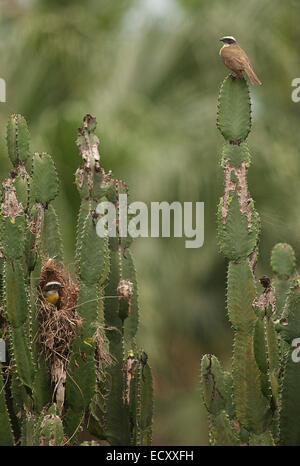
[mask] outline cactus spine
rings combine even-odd
[[[137,283],[132,258],[128,249],[129,242],[118,234],[116,238],[101,237],[96,233],[97,221],[102,217],[96,210],[101,201],[111,200],[118,211],[118,195],[125,185],[114,179],[101,168],[95,117],[86,114],[77,142],[83,163],[76,173],[76,181],[81,200],[77,226],[75,275],[71,277],[63,263],[63,251],[57,216],[52,203],[59,191],[58,177],[51,155],[44,153],[34,153],[29,173],[29,133],[25,119],[20,115],[12,115],[7,126],[7,147],[13,169],[2,185],[0,244],[1,297],[3,309],[0,314],[0,330],[7,347],[7,362],[1,363],[0,384],[0,445],[76,445],[79,432],[87,428],[100,439],[115,445],[150,445],[151,439],[153,395],[151,372],[145,353],[136,347],[135,339],[138,323]],[[64,284],[56,306],[46,301],[43,287],[53,280]]]
[[[298,306],[300,302],[299,297],[299,284],[295,274],[295,257],[292,248],[286,244],[277,244],[272,251],[271,264],[275,277],[271,280],[267,276],[258,280],[255,274],[259,241],[260,222],[248,189],[247,172],[250,165],[250,155],[246,140],[251,128],[251,106],[248,85],[244,79],[237,79],[229,75],[222,84],[219,97],[217,125],[225,140],[221,161],[221,166],[224,172],[224,192],[218,207],[218,235],[220,250],[229,261],[227,279],[227,306],[228,314],[234,333],[234,342],[231,373],[224,373],[216,356],[207,355],[203,357],[201,365],[201,383],[203,400],[209,414],[210,426],[210,442],[214,445],[300,445],[300,431],[296,425],[300,415],[296,394],[300,381],[300,366],[292,360],[292,341],[300,335]]]

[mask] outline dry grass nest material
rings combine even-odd
[[[38,335],[38,339],[41,349],[39,357],[43,354],[46,361],[50,362],[52,381],[56,384],[61,382],[64,383],[70,354],[72,341],[79,331],[82,324],[82,320],[76,309],[76,305],[79,286],[79,280],[73,280],[64,265],[53,259],[49,259],[43,262],[42,267],[41,279],[38,286],[39,292],[38,314],[37,315],[39,328]],[[103,379],[105,368],[113,362],[103,338],[102,333],[99,328],[95,334],[96,346],[97,374],[99,380]],[[65,287],[60,290],[60,299],[56,306],[48,302],[43,295],[43,288],[49,281],[56,281],[61,283]]]
[[[82,322],[76,310],[76,304],[79,286],[78,281],[72,280],[68,272],[62,264],[53,259],[49,259],[43,262],[42,267],[41,279],[38,286],[39,292],[38,320],[39,326],[38,338],[41,348],[41,352],[44,356],[46,361],[50,361],[52,369],[58,364],[58,359],[62,362],[64,366],[67,364],[72,341],[81,326]],[[49,281],[56,281],[61,283],[65,287],[60,290],[60,298],[56,306],[48,302],[43,296],[43,288]]]

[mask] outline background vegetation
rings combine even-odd
[[[218,56],[221,35],[234,35],[250,56],[263,86],[251,89],[253,104],[253,128],[249,141],[254,161],[249,173],[250,190],[262,219],[262,235],[259,274],[269,274],[269,251],[274,243],[287,240],[300,252],[300,218],[299,199],[300,105],[291,101],[292,79],[300,76],[300,3],[296,0],[239,0],[75,0],[0,0],[0,74],[7,82],[7,103],[0,103],[0,159],[2,180],[9,166],[5,152],[5,125],[10,112],[22,113],[28,121],[32,138],[32,151],[47,151],[53,155],[62,183],[57,207],[63,230],[65,248],[68,252],[67,262],[71,264],[79,199],[74,182],[74,173],[80,161],[75,144],[76,130],[86,112],[97,116],[103,165],[128,182],[132,201],[205,201],[205,245],[200,249],[184,249],[184,239],[138,239],[133,246],[139,281],[141,312],[139,339],[150,356],[156,384],[156,408],[153,444],[178,445],[203,445],[208,444],[206,414],[201,406],[198,385],[200,356],[211,351],[224,361],[230,361],[232,335],[225,309],[225,264],[216,244],[216,204],[222,192],[222,172],[218,164],[222,140],[216,129],[216,103],[219,85],[227,73]]]

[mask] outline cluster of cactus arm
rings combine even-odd
[[[6,345],[6,361],[1,363],[0,380],[0,445],[70,445],[78,443],[78,435],[83,429],[111,445],[147,445],[151,443],[153,399],[152,379],[146,353],[138,348],[135,339],[138,326],[138,301],[136,275],[129,247],[130,243],[117,235],[114,239],[97,235],[96,226],[99,215],[96,210],[101,201],[110,200],[118,209],[118,194],[127,187],[118,180],[112,178],[111,173],[106,174],[100,164],[95,118],[86,115],[78,135],[77,144],[83,161],[75,175],[81,202],[77,225],[76,252],[76,314],[80,322],[70,342],[70,350],[67,358],[59,357],[56,370],[52,369],[41,345],[40,307],[42,298],[39,287],[44,263],[50,260],[63,263],[63,250],[57,217],[52,203],[59,191],[58,177],[51,155],[44,153],[35,153],[31,160],[27,123],[21,115],[11,115],[7,129],[8,153],[13,166],[8,178],[2,184],[0,243],[1,247],[1,295],[0,334]]]
[[[224,174],[224,193],[218,206],[218,240],[221,253],[229,260],[226,286],[228,316],[234,332],[234,341],[231,371],[224,371],[214,355],[204,355],[201,362],[201,385],[204,404],[209,414],[209,429],[210,443],[214,445],[300,445],[300,404],[297,394],[300,382],[300,366],[292,357],[295,339],[300,337],[300,288],[295,266],[295,253],[289,244],[279,243],[273,248],[271,255],[271,266],[274,278],[262,277],[258,281],[256,274],[260,227],[259,217],[248,189],[247,172],[250,165],[250,154],[246,140],[251,128],[251,104],[247,82],[243,79],[237,79],[229,75],[222,84],[219,97],[217,125],[225,140],[221,161]]]

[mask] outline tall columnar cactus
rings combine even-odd
[[[1,283],[0,336],[6,343],[6,362],[1,362],[0,383],[0,445],[68,445],[78,443],[78,435],[82,429],[87,429],[99,438],[113,445],[149,445],[151,440],[153,395],[151,373],[146,354],[136,346],[135,339],[138,323],[138,306],[135,270],[129,250],[130,241],[120,235],[118,227],[116,238],[97,235],[97,222],[101,216],[97,208],[101,201],[111,201],[119,211],[119,193],[123,191],[125,185],[104,172],[100,164],[95,118],[87,114],[77,140],[83,163],[75,175],[81,201],[77,227],[75,274],[71,276],[63,262],[63,251],[57,217],[52,202],[58,194],[58,177],[51,156],[45,153],[34,153],[30,167],[29,135],[25,118],[13,114],[8,123],[7,137],[8,153],[14,168],[2,185],[0,244],[1,248],[0,261]],[[52,280],[64,285],[56,305],[45,300],[44,286]]]
[[[221,166],[224,172],[224,193],[218,206],[218,235],[220,250],[229,261],[227,279],[227,306],[228,314],[234,333],[234,341],[231,373],[224,372],[215,356],[205,354],[201,363],[201,384],[204,403],[209,413],[210,427],[210,442],[214,445],[300,445],[299,411],[300,407],[296,394],[300,383],[300,365],[293,360],[292,354],[295,349],[294,339],[300,336],[299,282],[296,277],[294,252],[289,245],[280,243],[274,247],[271,257],[271,266],[275,276],[273,280],[265,276],[258,280],[256,276],[256,267],[259,239],[260,222],[248,189],[247,172],[250,165],[250,155],[246,140],[251,128],[251,105],[247,81],[229,75],[222,84],[219,97],[217,125],[225,140],[221,161]]]

